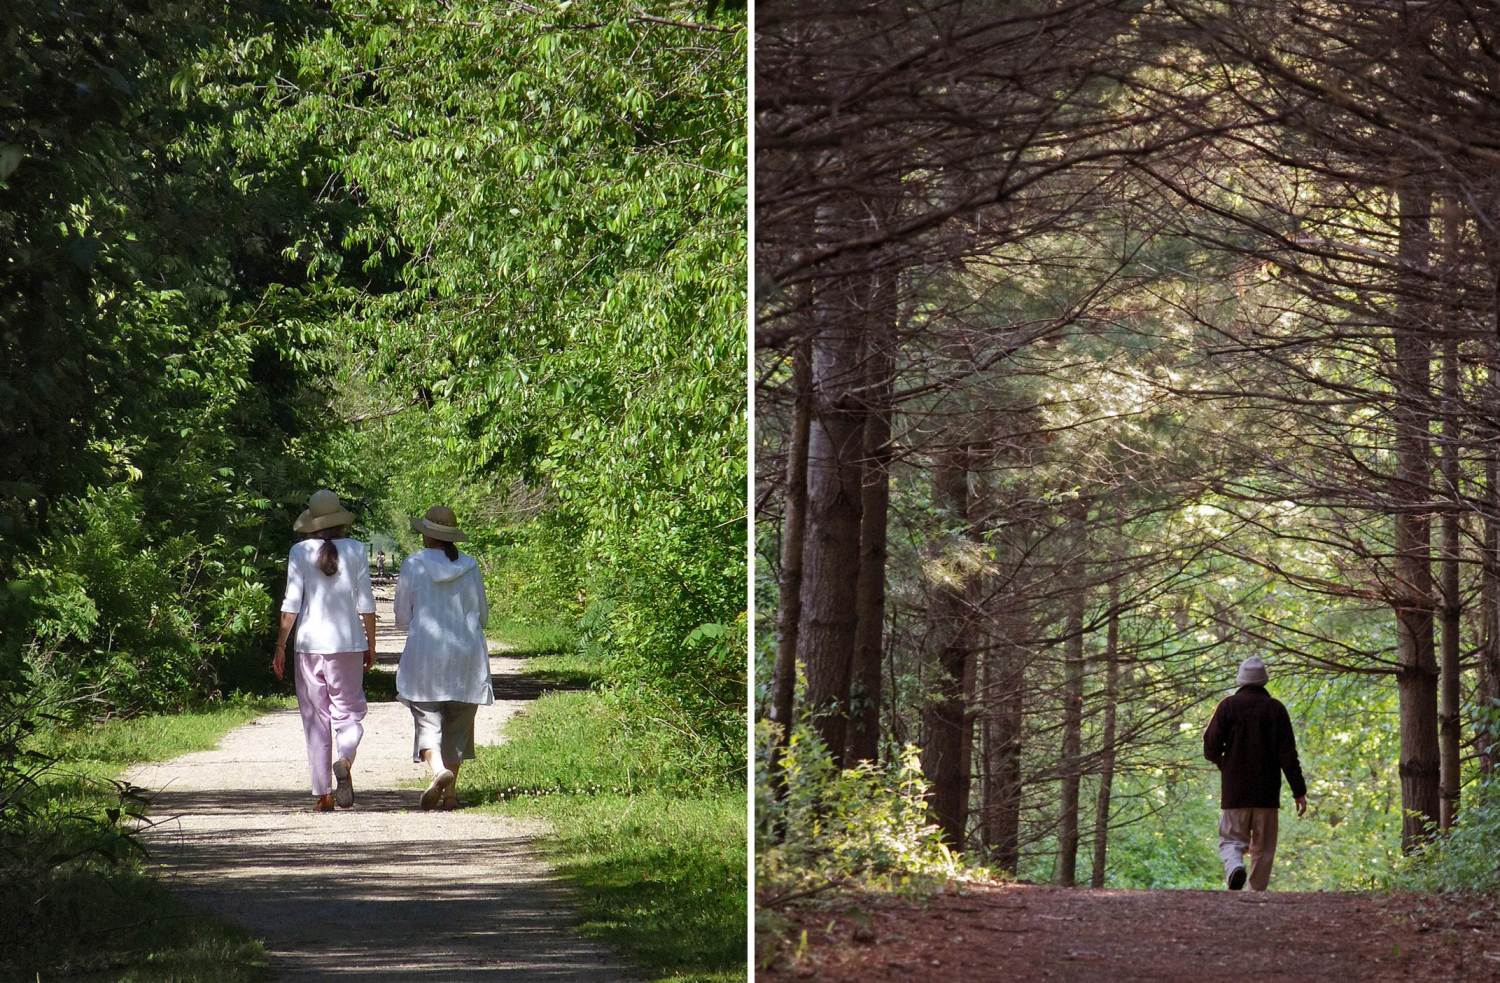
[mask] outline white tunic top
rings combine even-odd
[[[426,548],[407,558],[401,566],[395,600],[396,626],[407,630],[407,640],[397,671],[397,694],[404,700],[415,702],[455,701],[487,705],[493,702],[487,644],[484,632],[488,612],[481,574],[473,557],[461,554],[457,561],[449,561],[441,549]]]
[[[338,571],[332,576],[325,575],[316,565],[317,554],[324,541],[314,538],[294,544],[288,558],[287,587],[281,607],[281,612],[298,613],[295,649],[300,652],[323,654],[346,652],[365,652],[372,642],[366,637],[361,615],[376,612],[370,578],[367,544],[348,538],[333,541],[339,556]]]

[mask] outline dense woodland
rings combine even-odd
[[[1234,3],[1075,2],[759,5],[756,46],[758,718],[758,851],[766,903],[865,878],[978,867],[1063,886],[1221,886],[1214,846],[1219,776],[1202,757],[1201,732],[1244,656],[1263,655],[1296,727],[1313,810],[1302,824],[1285,817],[1277,880],[1285,887],[1372,887],[1404,877],[1451,887],[1493,887],[1500,818],[1494,775],[1500,700],[1500,118],[1500,6],[1480,0]]]
[[[418,548],[405,519],[438,502],[455,508],[489,582],[494,628],[522,628],[584,658],[622,724],[671,761],[680,785],[743,797],[745,682],[745,15],[743,5],[445,2],[259,0],[249,3],[6,4],[0,38],[8,70],[0,84],[0,641],[0,720],[5,726],[0,856],[6,865],[48,861],[36,838],[50,821],[31,791],[47,763],[29,751],[25,735],[41,727],[176,710],[239,691],[264,692],[292,520],[315,488],[333,487],[361,517],[355,535]]]

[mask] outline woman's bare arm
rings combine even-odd
[[[281,612],[277,639],[273,655],[272,669],[275,676],[279,681],[284,677],[285,661],[285,645],[298,617],[298,612]]]
[[[372,669],[375,663],[376,645],[376,614],[372,612],[362,615],[368,646],[365,654],[364,663],[364,669]]]

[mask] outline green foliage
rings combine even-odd
[[[838,882],[887,889],[973,875],[942,843],[940,830],[928,821],[925,783],[914,746],[905,747],[897,760],[883,767],[867,762],[841,771],[809,725],[798,723],[781,758],[782,794],[777,797],[766,778],[769,755],[779,732],[774,724],[762,722],[757,731],[756,837],[758,885],[770,896],[788,895]]]
[[[733,648],[707,641],[702,625],[736,629],[745,598],[745,37],[742,12],[722,12],[702,31],[650,20],[693,21],[702,5],[668,2],[639,7],[605,0],[533,7],[468,0],[433,10],[342,0],[325,31],[310,34],[286,54],[294,66],[281,83],[256,91],[266,111],[237,138],[257,156],[317,151],[310,178],[363,216],[333,239],[311,237],[297,247],[315,269],[336,255],[355,257],[374,279],[345,320],[355,350],[368,353],[367,373],[394,402],[417,405],[408,433],[427,461],[426,494],[452,498],[460,483],[483,489],[484,505],[523,492],[544,496],[545,521],[494,548],[507,553],[495,594],[506,617],[549,613],[526,596],[566,597],[570,614],[590,613],[585,638],[611,652],[606,677],[642,708],[700,736],[715,758],[742,755],[744,669]],[[505,539],[520,522],[487,523]]]
[[[1437,838],[1396,867],[1393,887],[1438,892],[1500,892],[1500,784],[1500,780],[1491,774],[1474,783],[1465,791],[1454,826],[1447,834]]]
[[[68,524],[74,530],[45,543],[37,558],[21,560],[20,579],[36,597],[27,662],[35,698],[77,714],[178,707],[201,692],[230,655],[246,650],[260,639],[269,602],[265,586],[237,569],[225,570],[233,555],[221,538],[205,546],[188,535],[170,536],[154,543],[142,513],[141,496],[127,486],[96,491],[77,504]]]
[[[201,59],[234,48],[243,30],[276,39],[294,35],[307,9],[270,0],[252,9],[200,3],[97,6],[86,11],[24,3],[5,42],[18,69],[0,82],[0,117],[20,156],[8,170],[0,218],[6,259],[0,281],[0,421],[9,465],[0,505],[0,686],[20,686],[25,668],[51,692],[102,687],[100,713],[162,706],[251,680],[251,651],[270,628],[269,595],[290,536],[287,522],[310,487],[339,481],[339,462],[327,453],[339,418],[328,410],[326,325],[339,285],[283,258],[284,245],[315,227],[325,233],[339,224],[338,206],[323,207],[299,182],[299,155],[270,159],[233,153],[220,138],[242,107],[218,90],[180,86],[177,77]]]
[[[1439,892],[1500,892],[1500,801],[1500,774],[1479,772],[1462,790],[1459,809],[1452,828],[1412,855],[1401,859],[1395,867],[1392,885],[1398,888]],[[1477,731],[1492,736],[1500,727],[1500,704],[1492,704],[1477,711]]]
[[[546,844],[560,870],[578,889],[584,931],[625,950],[648,969],[653,980],[744,980],[746,908],[746,811],[743,793],[696,782],[696,767],[671,751],[681,740],[669,731],[640,729],[642,724],[612,708],[602,693],[575,692],[546,694],[507,726],[506,743],[484,748],[461,776],[464,797],[497,802],[508,812],[545,818],[552,830]]]

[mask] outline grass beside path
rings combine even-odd
[[[29,816],[16,811],[6,821],[0,856],[0,981],[59,979],[236,983],[267,978],[265,951],[250,935],[179,902],[146,871],[140,855],[123,832],[102,818],[123,805],[114,781],[130,765],[212,748],[228,730],[270,710],[291,705],[285,698],[236,698],[193,711],[102,722],[75,728],[45,728],[25,739],[26,748],[53,761],[23,796]]]
[[[573,632],[565,627],[553,625],[540,625],[512,618],[499,618],[491,620],[490,633],[504,640],[510,655],[527,657],[526,674],[551,685],[565,688],[588,687],[599,680],[599,664],[578,652]]]
[[[576,888],[583,917],[582,930],[633,957],[655,980],[727,982],[746,979],[746,835],[744,790],[732,788],[692,787],[671,778],[673,768],[660,749],[670,744],[660,735],[633,733],[600,692],[547,693],[507,726],[505,745],[480,749],[478,759],[463,772],[464,795],[505,813],[545,818],[553,831],[544,844],[557,868]]]

